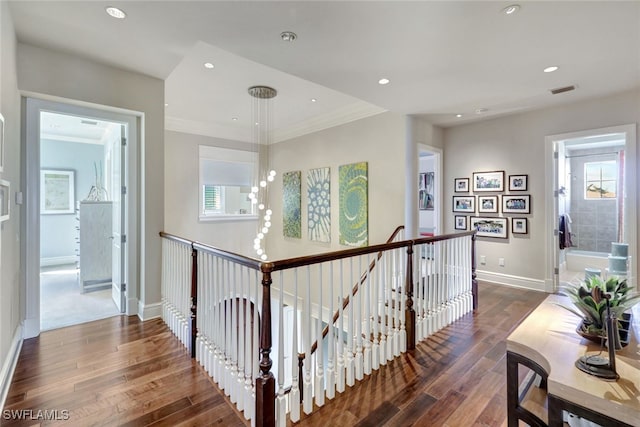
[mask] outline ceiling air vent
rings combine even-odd
[[[97,125],[98,123],[98,122],[90,120],[86,120],[84,119],[80,121],[82,122],[80,123],[87,125]]]
[[[553,95],[558,94],[575,90],[575,86],[574,85],[570,85],[570,86],[563,87],[552,89],[550,91]]]

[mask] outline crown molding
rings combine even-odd
[[[273,130],[272,143],[276,143],[337,126],[382,113],[388,110],[364,102],[356,102],[325,114],[316,116],[285,128]],[[180,132],[238,141],[250,142],[252,138],[252,130],[239,126],[232,126],[211,122],[204,122],[167,116],[165,120],[165,129]]]

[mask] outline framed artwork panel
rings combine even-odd
[[[0,222],[2,222],[10,219],[10,184],[8,181],[0,179]]]
[[[75,197],[75,184],[74,179],[75,175],[73,170],[41,170],[40,195],[40,214],[67,214],[74,213]]]
[[[530,214],[530,195],[504,195],[502,198],[502,213],[511,213]]]
[[[526,191],[528,187],[528,175],[509,175],[508,179],[509,183],[509,191]]]
[[[454,192],[458,193],[462,193],[469,192],[469,178],[455,178],[454,181]]]
[[[469,217],[465,216],[456,215],[455,217],[454,215],[454,229],[457,230],[461,230],[465,231],[468,230],[468,218]]]
[[[473,192],[504,192],[504,179],[505,171],[490,171],[488,172],[473,172]]]
[[[515,234],[528,234],[528,222],[527,218],[512,218],[512,233]]]
[[[507,218],[471,217],[471,229],[475,229],[477,232],[477,236],[482,237],[499,238],[506,239],[508,236],[508,230]]]
[[[478,213],[497,213],[499,210],[499,198],[497,195],[491,196],[482,196],[478,195]]]
[[[453,196],[453,212],[475,213],[475,196]]]

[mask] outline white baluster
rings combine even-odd
[[[354,332],[353,328],[354,320],[354,298],[352,290],[353,282],[353,257],[349,258],[350,265],[349,269],[350,271],[349,276],[350,278],[348,286],[349,296],[348,312],[347,327],[348,331],[347,336],[346,363],[346,384],[352,387],[355,383],[355,370],[354,347]]]
[[[307,279],[306,308],[305,318],[306,322],[305,340],[306,346],[305,352],[304,367],[305,373],[303,395],[303,409],[306,414],[311,414],[313,407],[313,391],[311,367],[312,367],[312,359],[311,350],[312,342],[311,325],[312,321],[311,300],[311,289],[310,266],[307,266]]]
[[[379,342],[380,323],[379,306],[380,302],[379,301],[381,266],[377,255],[374,259],[375,266],[374,269],[374,274],[372,280],[372,296],[373,302],[372,306],[373,310],[372,316],[373,316],[372,326],[373,330],[373,341],[371,351],[371,366],[373,370],[378,370],[380,365]]]
[[[317,328],[316,340],[317,344],[316,353],[316,365],[315,388],[315,399],[316,405],[320,406],[320,407],[324,405],[324,399],[325,395],[324,388],[323,350],[322,324],[323,312],[323,293],[322,291],[324,286],[322,274],[322,264],[318,264],[319,276],[319,285],[318,318],[316,322]]]
[[[370,255],[367,256],[366,273],[366,285],[364,289],[365,300],[364,305],[365,309],[364,320],[364,354],[363,352],[364,363],[363,370],[365,375],[370,375],[372,370],[371,341],[371,294],[372,290],[371,275],[370,267],[371,263]]]
[[[406,267],[408,262],[408,255],[404,249],[398,249],[399,253],[399,258],[403,261],[400,263],[401,269],[399,270],[400,284],[401,288],[399,303],[399,318],[400,326],[397,353],[394,355],[398,356],[402,353],[406,352],[407,343],[406,328],[406,313],[407,291]]]
[[[344,304],[344,280],[343,261],[341,258],[340,263],[340,294],[338,300],[339,320],[338,343],[337,369],[336,382],[337,391],[341,393],[345,390],[346,373],[344,339],[344,312],[343,308]]]
[[[335,339],[334,322],[333,318],[334,314],[334,293],[333,289],[334,285],[334,275],[333,262],[330,262],[329,267],[329,313],[330,317],[328,323],[328,336],[327,334],[328,350],[327,370],[326,379],[326,394],[328,399],[333,399],[335,395],[335,385],[336,380],[334,364],[335,358]]]
[[[391,358],[390,360],[399,355],[399,331],[400,327],[399,316],[400,307],[398,306],[402,303],[401,292],[401,287],[405,286],[400,283],[398,270],[401,268],[401,262],[399,259],[399,250],[393,250],[393,266],[394,282],[393,315],[394,322],[393,333],[393,342]]]
[[[285,370],[284,365],[284,313],[284,287],[283,272],[280,271],[279,291],[278,324],[278,387],[276,403],[276,425],[283,427],[286,426],[286,408],[287,410],[286,397],[284,391],[284,385],[285,379],[284,374]]]
[[[362,331],[363,318],[362,317],[362,297],[363,289],[362,291],[363,283],[361,273],[363,271],[362,266],[362,256],[358,256],[358,289],[354,297],[355,309],[355,316],[354,314],[355,326],[356,347],[355,356],[355,379],[360,380],[364,379],[363,354]]]
[[[292,374],[292,385],[290,395],[290,417],[293,422],[296,422],[300,420],[300,403],[299,376],[298,355],[299,351],[298,346],[298,284],[298,270],[297,267],[294,271],[294,312],[292,344],[291,354]]]

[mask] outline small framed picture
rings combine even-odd
[[[509,175],[509,191],[526,191],[528,186],[528,175]]]
[[[504,195],[502,198],[502,213],[511,213],[530,214],[530,195]]]
[[[454,181],[454,192],[458,193],[469,192],[469,178],[455,178]]]
[[[473,192],[504,192],[504,179],[505,171],[491,171],[489,172],[473,172]]]
[[[468,229],[468,225],[467,216],[461,216],[458,215],[454,216],[454,226],[455,230],[461,230],[465,231]]]
[[[8,181],[0,179],[0,222],[2,222],[10,219],[10,184]]]
[[[475,213],[475,196],[453,196],[453,212]]]
[[[528,222],[527,218],[512,218],[512,233],[515,234],[527,234],[528,232]]]
[[[40,214],[72,214],[75,210],[75,191],[74,170],[49,170],[41,169],[40,194]]]
[[[476,229],[478,237],[486,237],[507,239],[508,235],[507,228],[507,218],[471,217],[471,218],[471,229]]]
[[[498,200],[498,196],[478,196],[478,213],[497,213],[499,204]]]

